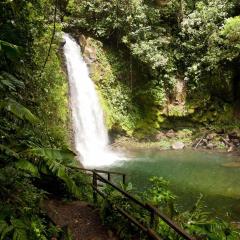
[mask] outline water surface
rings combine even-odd
[[[131,160],[119,162],[111,167],[110,169],[127,173],[128,181],[131,181],[135,185],[137,189],[141,191],[147,188],[149,185],[148,179],[152,176],[160,176],[169,180],[171,189],[178,197],[177,201],[181,208],[188,209],[192,206],[200,194],[201,192],[204,196],[204,203],[206,206],[207,210],[211,211],[214,215],[235,220],[240,221],[240,168],[236,167],[225,167],[224,164],[228,164],[232,162],[240,161],[240,157],[234,156],[230,154],[218,153],[202,151],[184,150],[178,151],[162,151],[151,150],[147,151],[140,151],[132,153]]]

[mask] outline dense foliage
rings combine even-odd
[[[193,123],[210,124],[238,124],[236,117],[240,110],[240,75],[239,71],[240,33],[239,0],[157,0],[111,0],[1,0],[0,5],[0,132],[0,239],[49,239],[58,235],[60,230],[50,222],[41,209],[40,204],[45,197],[55,191],[65,196],[69,195],[88,200],[90,188],[86,186],[88,179],[69,167],[76,165],[75,155],[69,148],[70,137],[68,127],[67,92],[67,84],[61,60],[61,30],[82,32],[103,42],[93,40],[93,44],[97,51],[97,70],[92,74],[100,92],[103,104],[108,114],[108,125],[113,131],[121,129],[128,135],[144,136],[159,129],[167,118],[176,117],[188,117]],[[153,204],[162,205],[169,215],[196,236],[212,236],[212,239],[234,239],[237,234],[227,224],[209,220],[203,212],[196,210],[179,214],[173,204],[174,196],[166,188],[164,180],[152,179],[155,185],[147,194]],[[138,217],[147,218],[141,211],[134,211]],[[133,207],[124,202],[126,209]],[[114,200],[123,202],[118,196]],[[158,222],[157,227],[162,226],[162,222]],[[159,229],[160,234],[165,234]]]
[[[40,208],[40,203],[47,194],[46,189],[50,194],[52,189],[43,187],[47,179],[55,184],[54,188],[60,188],[65,186],[65,192],[70,192],[78,198],[81,194],[73,179],[76,176],[69,177],[66,166],[75,164],[75,154],[67,148],[69,142],[67,128],[68,113],[67,106],[67,86],[65,77],[62,71],[58,52],[59,44],[58,37],[53,35],[54,31],[60,30],[57,12],[58,6],[51,1],[6,1],[0,3],[0,85],[0,112],[1,116],[0,125],[1,138],[0,143],[0,203],[0,239],[49,239],[59,233],[59,229],[50,222]]]
[[[155,1],[139,0],[129,1],[121,0],[107,1],[103,0],[97,1],[85,1],[71,0],[68,5],[65,19],[68,23],[67,29],[74,29],[97,38],[117,51],[126,53],[127,61],[138,63],[134,70],[145,73],[135,77],[133,82],[124,85],[131,90],[131,98],[135,100],[135,106],[141,110],[136,112],[135,118],[141,117],[142,121],[141,125],[136,124],[130,128],[133,132],[148,126],[152,130],[167,126],[167,119],[179,117],[195,124],[210,125],[238,125],[239,101],[239,52],[239,1],[233,0],[212,0],[208,1],[180,0]],[[118,89],[119,95],[130,96],[124,89]],[[121,100],[120,98],[118,104],[121,109]],[[131,108],[127,114],[132,115]],[[108,102],[114,102],[110,98]]]
[[[176,197],[169,189],[169,182],[162,178],[154,177],[150,179],[149,188],[142,193],[136,193],[131,183],[130,183],[122,188],[130,194],[135,194],[139,200],[149,203],[159,209],[162,213],[166,214],[180,226],[197,239],[207,240],[222,240],[227,239],[232,240],[239,239],[240,235],[240,232],[230,224],[220,219],[212,217],[209,212],[206,211],[202,199],[203,196],[201,194],[195,204],[186,211],[183,211],[178,208],[176,204]],[[149,212],[140,207],[131,201],[126,199],[123,195],[107,186],[104,190],[109,200],[104,200],[102,204],[102,209],[101,213],[105,223],[112,226],[118,233],[121,239],[148,239],[144,233],[140,232],[138,228],[133,225],[129,225],[129,222],[117,211],[112,211],[112,207],[116,206],[120,207],[131,215],[145,226],[149,227],[150,217]],[[177,239],[184,239],[175,232],[161,219],[155,219],[154,226],[150,226],[164,239],[174,240]]]

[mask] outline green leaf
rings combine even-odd
[[[13,157],[18,158],[19,157],[18,153],[17,153],[13,150],[11,149],[7,146],[0,144],[0,151],[3,152],[10,157]]]
[[[28,236],[27,231],[27,227],[23,220],[19,219],[11,219],[12,226],[14,227],[13,240],[23,240],[27,239]]]
[[[31,123],[35,123],[38,121],[37,117],[33,114],[32,114],[30,110],[25,107],[21,104],[17,102],[13,99],[11,98],[7,98],[7,99],[0,101],[0,108],[4,109],[10,112],[20,119],[29,121]]]
[[[75,158],[76,154],[72,151],[68,149],[59,149],[41,148],[33,148],[27,151],[31,152],[29,153],[35,154],[44,158],[56,160],[60,162],[63,162],[67,164],[73,164],[71,163],[75,162]]]
[[[19,58],[20,54],[21,56],[22,48],[18,46],[2,40],[0,40],[0,52],[3,52],[7,57],[9,59],[13,61],[15,61]]]
[[[17,162],[16,165],[17,168],[22,170],[30,172],[33,176],[38,177],[39,177],[39,173],[38,169],[35,165],[30,162],[26,160],[21,160]]]
[[[10,90],[16,91],[16,88],[23,88],[25,87],[24,82],[17,79],[16,77],[9,73],[4,71],[3,71],[1,72],[0,73],[0,88],[4,89],[5,88],[7,87]]]
[[[8,223],[7,225],[6,221],[2,220],[0,220],[0,237],[4,229],[8,227]]]
[[[0,240],[4,240],[7,238],[5,238],[9,233],[13,231],[14,228],[11,224],[10,226],[5,227],[1,233],[1,237]]]

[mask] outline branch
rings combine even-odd
[[[48,59],[50,55],[51,50],[55,35],[56,31],[56,26],[57,10],[57,0],[55,0],[54,16],[54,22],[53,26],[52,35],[50,43],[48,50],[48,52],[44,63],[40,74],[39,78],[41,78],[44,68],[45,69]]]

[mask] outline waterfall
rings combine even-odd
[[[104,124],[104,119],[103,112],[101,108],[96,90],[94,84],[90,78],[88,68],[82,56],[80,47],[74,39],[67,34],[64,34],[65,45],[64,46],[64,52],[67,68],[70,91],[70,100],[72,116],[72,122],[73,126],[75,147],[81,162],[85,166],[97,166],[110,164],[116,160],[116,154],[107,149],[108,141],[108,137],[107,130]]]

